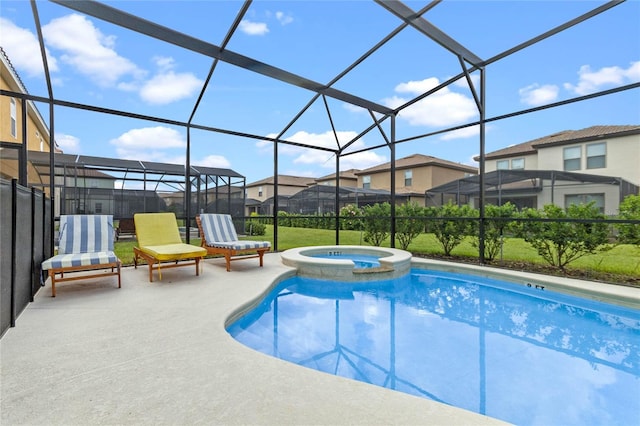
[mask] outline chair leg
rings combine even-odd
[[[263,267],[263,257],[265,252],[263,251],[258,251],[259,259],[259,263],[260,267]]]
[[[196,258],[195,260],[196,272],[196,276],[199,276],[199,268],[200,258]]]
[[[117,266],[118,284],[118,288],[121,288],[121,265],[119,262]]]
[[[226,270],[229,272],[231,269],[231,255],[230,253],[226,253],[225,255],[226,265]]]
[[[153,269],[153,262],[149,262],[149,281],[152,282],[153,282],[153,275],[152,277]]]
[[[51,270],[49,270],[49,275],[51,279],[52,283],[52,297],[54,297],[56,296],[55,285],[55,273]]]

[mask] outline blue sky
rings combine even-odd
[[[45,41],[54,94],[57,99],[185,122],[191,115],[213,59],[82,14],[51,2],[36,2]],[[640,0],[630,0],[591,19],[486,67],[487,118],[640,81]],[[376,2],[362,1],[254,1],[226,48],[325,85],[402,23]],[[587,1],[445,1],[422,16],[482,59],[487,59],[599,6],[604,2]],[[279,134],[315,94],[220,61],[192,121],[200,125],[270,137]],[[333,86],[385,106],[396,107],[462,71],[456,57],[414,29],[407,27]],[[55,138],[65,153],[184,164],[187,133],[184,127],[56,107]],[[567,129],[579,129],[595,125],[640,124],[640,89],[633,90],[487,124],[486,138],[487,152]],[[243,3],[238,1],[140,1],[104,2],[114,7],[219,46]],[[273,146],[270,142],[196,130],[191,133],[192,164],[233,169],[246,177],[249,183],[273,175]],[[30,94],[48,96],[30,2],[5,0],[0,3],[0,41]],[[468,85],[461,80],[405,110],[397,118],[396,133],[398,140],[476,121],[479,116]],[[340,144],[350,140],[373,122],[366,110],[329,98],[330,120],[323,101],[319,98],[285,134],[282,138],[315,146],[336,147],[333,124]],[[418,153],[476,166],[472,158],[479,153],[478,129],[471,128],[398,144],[396,158]],[[323,151],[280,145],[278,158],[279,174],[319,177],[335,172],[335,158]],[[384,147],[341,158],[341,170],[370,167],[390,160],[389,148]],[[385,144],[380,132],[370,132],[352,146],[357,149]],[[428,2],[406,2],[415,11],[425,6]],[[48,120],[48,106],[38,103],[39,112]],[[389,133],[389,120],[381,126]],[[477,85],[479,74],[472,74]]]

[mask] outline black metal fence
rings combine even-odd
[[[19,315],[34,298],[41,286],[41,263],[51,256],[51,247],[50,216],[51,203],[44,193],[34,188],[27,188],[17,184],[17,180],[8,181],[0,178],[0,249],[0,337],[10,328],[14,326]]]

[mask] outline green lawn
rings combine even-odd
[[[618,245],[611,250],[594,255],[589,255],[572,262],[568,268],[569,276],[636,285],[640,285],[640,249],[630,245]],[[549,267],[530,245],[517,238],[507,238],[504,243],[502,262],[499,256],[491,265],[516,268],[520,270],[530,270],[536,272],[559,274],[560,272]],[[303,228],[278,227],[278,250],[283,251],[290,248],[305,246],[330,245],[335,244],[335,231]],[[443,251],[433,234],[420,234],[407,249],[416,255],[443,258]],[[470,237],[452,251],[452,261],[477,261],[478,251],[472,246]],[[136,243],[134,239],[115,243],[115,252],[125,265],[133,264],[133,247]],[[363,241],[364,234],[359,231],[340,231],[340,245],[369,245]],[[273,226],[268,225],[264,236],[241,237],[242,239],[267,240],[273,242]],[[191,244],[200,245],[200,239],[192,239]],[[382,246],[390,247],[388,238]]]

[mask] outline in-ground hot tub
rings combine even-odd
[[[409,273],[411,266],[411,253],[406,251],[392,248],[361,246],[337,245],[339,246],[318,246],[295,248],[284,251],[281,255],[282,261],[285,265],[297,268],[298,275],[320,278],[332,279],[344,281],[363,281],[388,279],[398,277]]]

